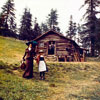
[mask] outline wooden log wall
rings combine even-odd
[[[57,56],[59,60],[60,55],[61,56],[63,56],[66,62],[67,60],[67,59],[75,61],[80,61],[80,56],[79,49],[77,49],[73,43],[68,39],[68,40],[55,34],[49,34],[43,37],[38,40],[37,39],[38,45],[38,50],[41,49],[45,50],[44,51],[45,56],[48,56],[48,47],[49,41],[55,41],[55,56]],[[41,42],[42,44],[43,42],[43,47],[41,47],[39,46]],[[68,52],[66,49],[66,48],[69,50]]]

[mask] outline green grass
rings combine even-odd
[[[54,62],[56,63],[50,62],[47,63],[47,65],[49,70],[50,71],[46,72],[46,80],[43,81],[39,80],[39,75],[38,68],[36,64],[34,64],[34,78],[30,79],[26,79],[22,78],[24,71],[20,69],[20,60],[21,60],[25,50],[26,46],[24,42],[10,38],[8,38],[0,37],[0,100],[100,100],[100,62],[71,62],[61,63]]]
[[[5,38],[0,36],[0,60],[2,60],[4,62],[11,63],[9,64],[13,63],[11,64],[18,62],[23,58],[21,57],[25,54],[24,53],[26,46],[24,42],[17,40],[16,40],[12,38]]]
[[[48,69],[49,67],[49,72],[46,73],[46,80],[44,81],[39,80],[39,74],[36,66],[35,64],[34,71],[34,78],[32,79],[26,79],[22,78],[23,70],[21,70],[17,64],[13,64],[7,65],[7,63],[2,63],[4,62],[0,61],[0,98],[4,99],[5,100],[85,100],[83,99],[90,100],[99,100],[100,98],[99,94],[100,92],[100,67],[100,63],[60,63],[47,63]],[[97,99],[94,99],[95,98]]]
[[[87,57],[86,60],[88,62],[100,62],[100,57]]]

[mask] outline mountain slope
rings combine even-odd
[[[1,37],[0,35],[0,60],[2,60],[4,62],[10,63],[14,63],[18,62],[23,58],[21,57],[25,54],[24,53],[26,46],[24,42],[22,41],[11,38],[5,37]]]

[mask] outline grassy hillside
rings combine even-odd
[[[22,75],[24,71],[19,68],[19,63],[22,58],[24,51],[26,47],[25,43],[21,41],[9,38],[0,37],[0,100],[100,100],[100,62],[74,62],[60,63],[48,62],[47,65],[50,71],[46,72],[46,80],[44,81],[39,80],[39,74],[37,65],[34,66],[34,78],[32,79],[26,79],[22,78]]]
[[[2,62],[0,62],[0,100],[100,100],[100,63],[74,63],[76,64],[70,63],[48,63],[47,65],[49,69],[49,72],[46,73],[46,80],[44,81],[39,80],[39,76],[38,69],[35,65],[34,70],[34,78],[32,79],[26,79],[22,78],[23,71],[20,69],[18,65],[8,65]]]
[[[86,60],[88,62],[100,62],[100,57],[87,57]]]
[[[12,63],[17,63],[21,60],[25,50],[26,46],[24,42],[17,40],[16,40],[12,38],[8,38],[2,37],[0,35],[0,60],[3,60],[3,62]]]

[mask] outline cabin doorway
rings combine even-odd
[[[59,58],[59,62],[65,62],[65,60],[62,56],[62,58]]]
[[[49,41],[48,44],[48,55],[54,55],[55,53],[55,41]]]

